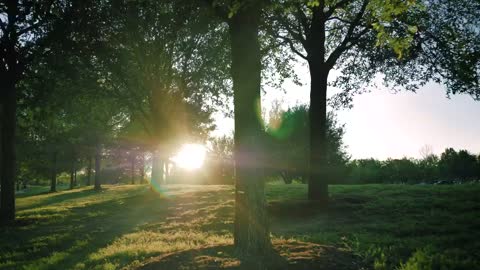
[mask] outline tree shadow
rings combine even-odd
[[[340,270],[367,269],[360,258],[346,251],[334,247],[296,241],[290,241],[283,240],[274,242],[272,252],[263,257],[245,257],[237,254],[233,245],[225,245],[211,246],[166,254],[149,259],[136,269],[141,270],[182,269],[232,269],[239,270],[262,269],[279,270],[336,269]]]
[[[50,269],[62,268],[67,269],[72,269],[79,263],[83,263],[88,255],[107,245],[117,238],[134,230],[140,224],[156,218],[163,212],[167,212],[168,201],[150,192],[144,192],[125,198],[114,198],[104,201],[71,208],[55,217],[48,216],[55,211],[47,208],[35,212],[35,217],[20,218],[18,223],[24,223],[22,227],[6,227],[4,231],[0,236],[0,253],[9,254],[7,258],[0,256],[0,265],[5,258],[19,265],[36,264],[38,268],[44,267]],[[65,194],[59,198],[51,199],[42,202],[50,203],[65,200],[90,196],[95,191],[86,190],[76,192],[79,194]],[[48,218],[40,218],[44,215]]]
[[[68,200],[72,200],[94,195],[101,191],[94,191],[92,187],[88,189],[79,190],[77,189],[69,190],[53,192],[44,192],[37,194],[31,195],[25,197],[39,197],[44,196],[44,198],[38,199],[38,202],[34,204],[30,204],[27,206],[19,206],[16,210],[21,210],[35,208],[42,206],[45,206],[58,203],[64,202]]]

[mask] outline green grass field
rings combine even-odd
[[[239,266],[231,252],[233,220],[233,186],[206,186],[174,185],[164,186],[160,193],[151,192],[147,186],[119,186],[105,186],[103,191],[98,193],[88,188],[83,188],[51,194],[42,193],[43,188],[37,188],[20,195],[17,201],[18,219],[16,225],[0,228],[0,269],[165,269],[213,267],[235,268]],[[288,261],[316,259],[315,270],[320,264],[340,269],[471,269],[480,268],[480,185],[417,186],[393,185],[331,186],[331,201],[328,207],[321,208],[304,200],[307,186],[299,184],[268,184],[267,189],[273,241],[280,256]]]

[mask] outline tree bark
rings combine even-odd
[[[0,180],[1,187],[0,200],[0,220],[3,222],[10,222],[15,220],[15,196],[16,164],[15,142],[16,122],[16,109],[17,111],[16,94],[17,90],[14,82],[3,81],[0,87],[4,88],[1,93],[2,105],[2,112],[0,113],[2,126],[1,145],[1,160],[2,162]]]
[[[89,186],[91,185],[92,166],[92,158],[89,154],[88,160],[87,175],[87,181],[86,185]]]
[[[96,145],[95,158],[95,174],[94,189],[97,190],[101,190],[101,181],[100,177],[101,165],[101,145],[99,144]]]
[[[51,181],[50,192],[55,192],[57,191],[56,187],[57,181],[56,182],[57,170],[57,153],[55,150],[52,155],[52,164]]]
[[[264,185],[261,146],[262,129],[260,117],[260,94],[261,62],[260,45],[258,39],[258,30],[260,22],[260,3],[251,1],[235,13],[229,21],[229,30],[231,46],[231,55],[232,59],[231,72],[233,80],[234,98],[235,132],[234,137],[235,143],[234,152],[236,176],[234,242],[236,250],[241,254],[255,257],[264,255],[271,247],[268,225],[268,220],[265,203]]]
[[[327,91],[328,69],[322,68],[322,65],[310,64],[311,82],[310,105],[309,111],[310,125],[310,161],[308,193],[308,198],[311,200],[315,200],[324,203],[328,202],[328,183],[329,169],[326,160],[326,134],[327,128],[326,124],[327,116]]]
[[[310,137],[310,152],[308,176],[308,199],[318,201],[323,204],[328,202],[328,165],[326,161],[326,141],[327,99],[327,85],[329,72],[331,68],[325,61],[325,20],[323,11],[325,2],[320,0],[320,5],[313,13],[312,22],[309,39],[308,61],[311,79],[310,104],[309,111]]]

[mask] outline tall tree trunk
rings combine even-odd
[[[262,129],[260,115],[260,94],[261,62],[260,45],[258,39],[258,32],[261,8],[259,2],[251,1],[235,13],[229,23],[229,30],[231,46],[231,55],[232,59],[231,72],[233,80],[234,98],[235,130],[234,138],[235,142],[234,152],[236,176],[234,242],[237,251],[248,256],[261,256],[270,249],[271,244],[269,236],[268,221],[265,203],[263,165],[262,166],[263,156],[261,150]]]
[[[326,134],[327,104],[327,89],[328,75],[331,68],[326,62],[325,57],[326,52],[325,43],[326,37],[325,33],[326,29],[325,22],[326,18],[324,18],[325,1],[320,1],[319,6],[313,9],[310,33],[308,40],[309,48],[307,48],[308,54],[308,61],[311,79],[310,103],[309,112],[310,134],[310,158],[308,174],[308,199],[313,200],[320,201],[321,204],[328,202],[328,165],[326,161]]]
[[[16,121],[16,112],[17,108],[16,97],[16,87],[14,82],[9,82],[6,80],[0,84],[1,90],[2,108],[2,112],[0,113],[2,126],[1,143],[1,161],[2,161],[0,181],[1,186],[0,201],[0,222],[9,222],[15,220],[15,196],[16,164],[15,143]]]
[[[54,151],[52,155],[52,162],[51,181],[50,192],[54,192],[58,191],[56,189],[57,180],[56,182],[57,170],[57,151]]]
[[[88,160],[87,175],[87,181],[86,185],[89,186],[91,185],[92,166],[92,158],[89,154]]]
[[[326,137],[327,127],[326,123],[327,119],[327,85],[329,70],[325,65],[311,61],[309,64],[310,68],[311,80],[310,105],[309,109],[310,133],[310,158],[308,184],[308,199],[319,201],[323,204],[328,202],[328,189],[329,167],[326,160]]]
[[[164,165],[163,160],[160,156],[158,152],[153,154],[154,155],[152,159],[152,174],[151,183],[152,187],[158,189],[161,184],[163,183],[164,175]]]
[[[75,188],[78,184],[77,183],[77,163],[75,159],[74,161],[74,165],[73,169],[74,173],[74,177],[73,181],[74,180],[73,182]]]
[[[75,184],[74,181],[75,181],[74,179],[75,175],[74,177],[75,165],[75,159],[73,158],[71,162],[71,166],[70,170],[71,168],[70,175],[70,189],[73,189]]]
[[[145,172],[144,174],[145,168],[145,158],[143,153],[142,155],[141,161],[140,176],[141,178],[140,183],[143,184],[145,183]]]
[[[101,188],[101,180],[100,176],[101,166],[101,145],[99,144],[96,145],[95,158],[95,178],[94,189],[96,190],[100,190]]]
[[[135,157],[133,157],[135,156],[131,157],[131,184],[134,185],[135,183]]]

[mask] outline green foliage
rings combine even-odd
[[[303,105],[294,107],[284,111],[280,109],[272,110],[269,115],[270,119],[266,129],[267,136],[266,143],[266,150],[270,161],[267,165],[267,170],[274,175],[278,175],[287,183],[297,180],[305,183],[308,170],[310,149],[309,144],[309,124],[308,107]],[[343,143],[344,126],[338,123],[334,114],[329,114],[327,125],[327,156],[328,164],[331,170],[330,175],[330,179],[331,183],[338,183],[346,174],[346,164],[349,159],[346,149]]]
[[[439,161],[438,165],[442,175],[451,179],[456,179],[454,178],[463,179],[471,179],[475,177],[480,177],[476,172],[476,168],[478,164],[476,157],[465,150],[461,150],[457,152],[452,148],[447,148],[442,154]]]
[[[441,154],[440,158],[431,154],[422,159],[418,160],[404,158],[402,159],[388,159],[384,161],[373,159],[363,159],[351,161],[348,165],[350,174],[348,178],[350,183],[432,183],[439,180],[446,180],[462,182],[470,180],[480,179],[480,175],[477,170],[480,163],[475,156],[464,150],[456,151],[452,148],[448,148]]]

